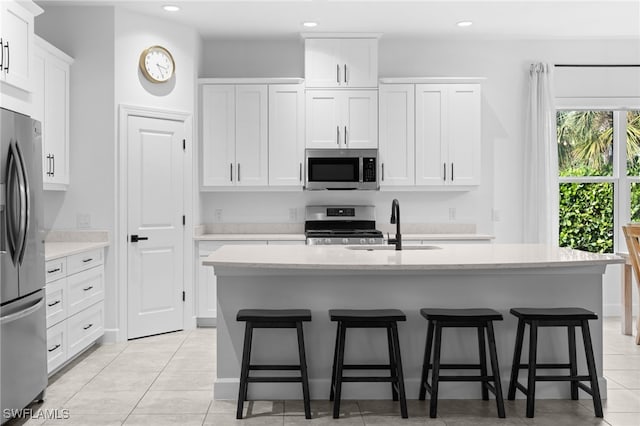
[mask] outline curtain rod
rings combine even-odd
[[[588,67],[599,68],[603,67],[628,68],[636,68],[640,67],[640,64],[554,64],[554,67],[574,67],[581,68]]]

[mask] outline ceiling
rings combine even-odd
[[[585,38],[611,39],[634,38],[640,40],[640,0],[602,0],[598,1],[558,0],[489,0],[415,0],[409,1],[367,0],[232,0],[168,0],[164,1],[150,0],[129,1],[77,0],[71,1],[45,0],[36,2],[45,7],[50,4],[79,5],[112,5],[178,22],[196,28],[204,39],[221,38],[229,39],[244,38],[289,38],[298,36],[302,32],[361,32],[380,33],[385,37],[456,38],[516,39]],[[165,12],[160,6],[172,3],[181,7],[180,12]],[[311,30],[302,26],[304,21],[315,21],[319,25]],[[455,24],[464,20],[474,21],[472,26],[461,28]]]

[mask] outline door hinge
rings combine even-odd
[[[182,301],[184,302],[186,299],[186,294],[184,290],[182,293]]]
[[[182,217],[182,223],[184,227],[186,224],[186,217],[184,214]]]
[[[183,151],[187,150],[186,149],[186,139],[183,139]]]

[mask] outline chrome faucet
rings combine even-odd
[[[391,224],[396,224],[396,235],[395,239],[388,239],[388,244],[395,244],[395,250],[402,250],[402,241],[400,223],[400,209],[398,200],[394,199],[392,202],[392,209],[390,221]]]

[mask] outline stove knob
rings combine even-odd
[[[349,244],[349,239],[347,238],[343,238],[342,241],[343,244]]]
[[[369,244],[375,244],[375,242],[376,242],[374,238],[369,238]]]
[[[325,238],[324,241],[325,244],[331,244],[331,239],[329,238]]]
[[[362,238],[359,240],[360,244],[366,244],[366,239]]]

